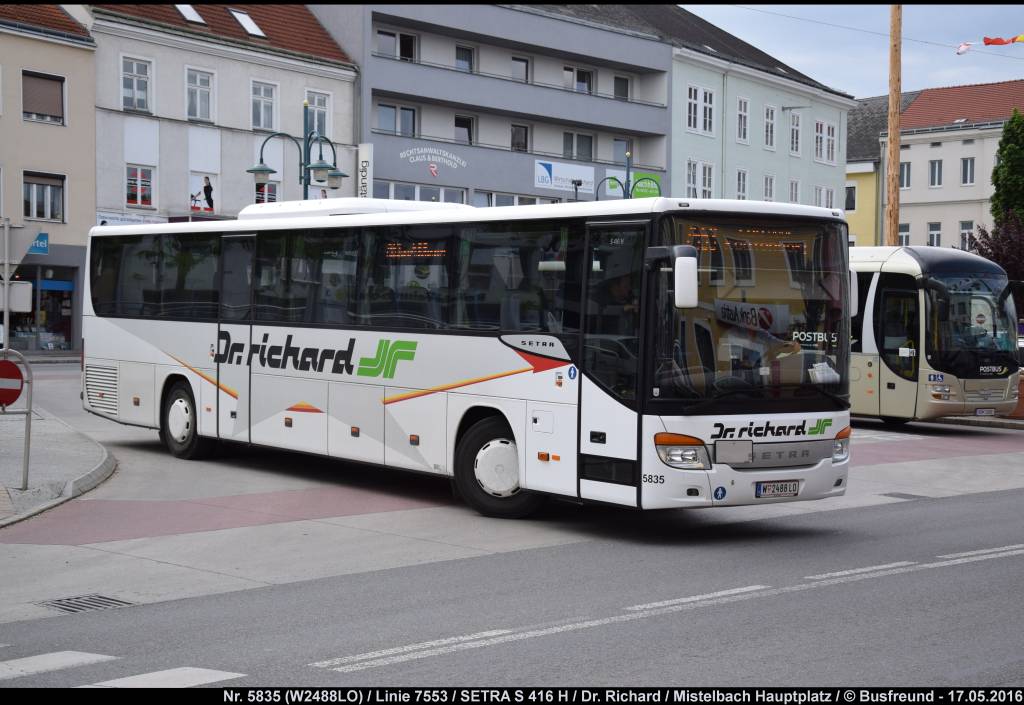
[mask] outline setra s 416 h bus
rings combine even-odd
[[[234,221],[94,228],[90,234],[83,383],[84,409],[115,421],[157,429],[170,452],[182,458],[199,458],[218,440],[280,448],[451,477],[467,503],[486,515],[517,517],[533,511],[545,495],[645,509],[739,505],[819,499],[845,493],[849,454],[850,287],[846,225],[839,211],[766,202],[652,198],[607,202],[490,208],[351,199],[249,206]]]

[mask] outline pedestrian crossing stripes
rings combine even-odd
[[[185,688],[211,684],[243,677],[247,674],[192,667],[181,667],[145,673],[79,686],[83,688]],[[0,662],[0,681],[20,678],[100,663],[119,660],[117,656],[74,651],[59,651]],[[11,645],[0,643],[0,648]]]

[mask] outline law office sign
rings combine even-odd
[[[576,180],[583,181],[578,190],[581,193],[594,193],[595,171],[593,167],[540,160],[535,160],[534,187],[569,192],[575,192],[571,181]]]

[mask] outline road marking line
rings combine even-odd
[[[356,655],[332,659],[311,664],[309,666],[324,668],[330,668],[352,662],[383,657],[387,656],[456,643],[510,634],[511,630],[503,629],[481,632],[474,634],[446,638],[398,647],[370,652]]]
[[[623,608],[628,611],[636,611],[647,610],[671,605],[691,603],[729,595],[739,594],[767,589],[771,586],[759,585],[744,587],[705,594],[650,603],[632,606]]]
[[[366,659],[366,654],[359,657],[348,657],[348,664],[332,669],[342,674],[457,652],[539,637],[619,623],[624,623],[656,616],[760,598],[799,592],[826,586],[857,582],[863,580],[991,559],[1024,555],[1024,549],[966,557],[952,560],[922,564],[911,563],[897,567],[862,572],[779,588],[766,588],[755,590],[726,591],[719,597],[672,604],[662,607],[634,611],[609,617],[520,632],[509,631],[496,637],[472,639],[465,637],[439,641],[460,641],[435,648],[420,648],[412,652],[408,647],[400,647],[399,651],[406,650],[389,657],[351,662],[356,659]],[[335,659],[321,664],[344,661],[346,659]]]
[[[97,683],[85,687],[116,688],[185,688],[243,677],[247,674],[243,674],[199,668],[184,667],[146,673]]]
[[[112,660],[116,660],[119,657],[75,651],[62,651],[0,662],[0,680],[15,678]]]
[[[942,555],[936,557],[946,559],[949,558],[959,558],[969,556],[987,554],[1024,548],[1024,544],[1019,544],[1002,547],[986,549]]]
[[[898,562],[889,564],[868,567],[815,575],[804,577],[808,580],[819,580],[862,573],[866,573],[893,568],[915,565],[915,562]]]

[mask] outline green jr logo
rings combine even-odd
[[[357,376],[375,377],[382,376],[386,379],[390,379],[394,377],[397,364],[399,360],[407,360],[411,361],[414,359],[417,343],[412,341],[399,341],[379,340],[377,348],[375,358],[360,358]]]
[[[820,435],[824,433],[828,427],[832,425],[832,419],[819,419],[814,427],[809,430],[808,435]]]

